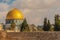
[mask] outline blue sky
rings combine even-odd
[[[60,16],[60,0],[0,0],[0,22],[5,22],[6,16],[9,11],[13,8],[16,8],[22,11],[27,20],[29,24],[42,25],[43,23],[44,17],[46,17],[52,22],[50,23],[54,23],[54,16],[55,14],[59,14]]]
[[[0,3],[12,4],[15,0],[0,0]]]

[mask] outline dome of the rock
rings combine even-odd
[[[13,9],[9,12],[8,13],[6,17],[6,19],[18,19],[23,20],[24,18],[23,13],[19,10],[15,8]]]
[[[6,24],[5,29],[9,30],[20,31],[22,23],[23,23],[24,17],[22,12],[15,8],[10,11],[8,13],[6,17]]]

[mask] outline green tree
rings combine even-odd
[[[51,26],[50,21],[51,20],[48,20],[47,29],[47,31],[50,31]]]
[[[58,13],[56,16],[55,14],[55,25],[54,30],[56,31],[60,31],[60,21]]]
[[[44,22],[43,29],[45,31],[50,31],[50,29],[51,25],[49,20],[46,19],[48,18],[44,18]]]
[[[25,31],[29,31],[29,27],[27,23],[27,20],[25,18],[22,24],[20,32],[21,30],[21,32]]]
[[[14,30],[15,26],[16,26],[14,22],[12,22],[11,25],[10,29],[13,30]]]
[[[45,31],[47,31],[47,18],[44,18],[44,22],[43,29]]]

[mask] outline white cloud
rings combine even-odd
[[[51,20],[51,22],[53,22],[52,18],[53,19],[55,14],[58,13],[59,14],[57,11],[59,10],[55,9],[59,7],[60,8],[59,6],[60,6],[60,5],[59,5],[60,1],[56,0],[17,0],[15,1],[14,1],[10,8],[14,8],[15,7],[19,9],[21,9],[24,14],[24,15],[27,19],[28,23],[39,24],[43,24],[44,17],[49,17],[47,18]],[[41,21],[36,21],[39,19]],[[58,4],[58,5],[57,6],[57,4]],[[38,18],[38,19],[37,20],[37,18]]]
[[[1,5],[2,5],[0,9],[4,9],[1,11],[5,10],[4,11],[8,9],[14,8],[14,7],[19,9],[23,11],[22,12],[24,13],[24,15],[27,19],[28,23],[39,24],[43,24],[43,21],[44,17],[49,17],[47,18],[51,20],[51,22],[53,22],[52,19],[53,19],[55,14],[58,13],[59,15],[60,11],[59,8],[60,10],[60,4],[59,6],[60,2],[59,0],[17,0],[15,1],[10,5],[4,4],[5,3],[0,4]],[[2,14],[1,14],[2,16],[5,12]],[[8,1],[9,0],[7,0],[7,1]],[[57,8],[59,9],[56,9]]]
[[[0,23],[5,23],[6,17],[8,11],[3,11],[5,12],[0,12]]]
[[[44,1],[46,5],[50,5],[54,4],[55,1],[56,3],[56,0],[44,0]]]
[[[6,11],[7,11],[9,6],[9,5],[2,3],[0,3],[0,12],[3,11],[1,12]]]
[[[57,1],[55,0],[18,0],[14,1],[12,5],[10,6],[19,8],[23,9],[27,8],[32,9],[39,9],[43,8],[41,9],[45,8],[49,8],[55,5]]]
[[[0,22],[2,23],[3,22],[4,23],[6,16],[6,15],[9,10],[7,9],[9,9],[9,5],[2,3],[0,3]]]
[[[2,3],[0,3],[0,12],[1,18],[0,19],[4,19],[1,17],[5,17],[6,13],[6,12],[10,11],[7,9],[9,9],[9,5]]]

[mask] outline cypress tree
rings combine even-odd
[[[43,29],[45,31],[49,31],[51,26],[49,19],[48,21],[47,18],[44,18],[44,22]]]
[[[59,15],[57,15],[59,14],[55,15],[55,25],[54,30],[56,31],[60,31],[60,24]]]
[[[51,26],[50,21],[51,20],[48,20],[47,29],[47,31],[50,31]]]
[[[25,31],[29,31],[29,27],[27,23],[27,20],[25,18],[22,24],[20,32],[21,30],[21,32]]]
[[[47,31],[47,18],[44,18],[44,22],[43,29],[45,31]]]

